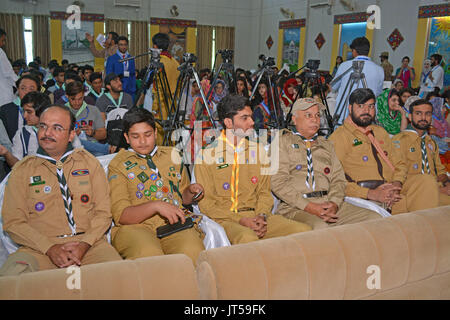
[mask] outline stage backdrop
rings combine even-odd
[[[103,69],[104,63],[104,59],[94,58],[89,49],[89,42],[85,36],[86,32],[90,33],[95,39],[99,33],[103,33],[104,27],[104,16],[100,14],[81,14],[81,24],[79,29],[71,29],[67,27],[67,20],[70,15],[64,12],[50,12],[51,51],[52,59],[56,59],[60,63],[62,59],[67,59],[71,63],[76,63],[82,65],[88,64],[94,66],[96,71]],[[101,49],[100,45],[95,40],[97,49]]]
[[[446,4],[432,5],[419,7],[418,14],[418,23],[414,56],[413,65],[416,71],[416,75],[420,75],[422,71],[424,59],[435,53],[440,53],[443,57],[442,67],[443,65],[445,72],[444,86],[450,85],[450,72],[449,68],[450,64],[449,39],[450,27],[450,4]],[[419,85],[420,77],[416,76],[413,87],[418,87]]]
[[[288,65],[291,72],[296,70],[303,66],[305,49],[304,45],[305,41],[306,27],[305,29],[306,19],[296,19],[298,20],[279,21],[278,46],[277,64],[278,68],[282,68],[285,63]]]

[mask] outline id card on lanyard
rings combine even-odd
[[[122,64],[123,64],[124,72],[124,77],[128,77],[130,76],[129,73],[128,69],[129,67],[129,62],[127,61],[123,61]],[[123,59],[127,58],[127,54],[123,54],[118,51],[118,54],[121,59]]]

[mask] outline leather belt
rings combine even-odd
[[[306,198],[321,197],[328,195],[327,194],[329,193],[326,191],[317,191],[313,192],[301,195],[304,197],[302,198]]]
[[[385,183],[385,181],[383,180],[367,180],[363,181],[358,181],[357,184],[362,187],[370,189],[375,189],[381,185]]]
[[[86,232],[78,232],[80,233],[70,234],[55,236],[58,238],[63,238],[75,236],[84,234]]]
[[[241,208],[237,210],[238,212],[251,211],[255,211],[255,208],[248,207],[245,207]]]

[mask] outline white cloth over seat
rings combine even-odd
[[[197,206],[194,206],[194,213],[203,216],[199,226],[201,230],[205,233],[205,237],[203,241],[205,248],[208,249],[231,245],[222,226],[200,212]],[[8,255],[15,252],[19,247],[9,236],[4,230],[3,232],[2,209],[5,187],[10,174],[7,175],[0,184],[0,268],[6,260]],[[106,175],[108,174],[108,166],[110,162],[117,154],[110,154],[108,155],[96,157],[101,164],[105,171]],[[111,244],[111,227],[107,234],[107,239]],[[114,222],[112,222],[112,226],[114,226]]]
[[[390,217],[391,215],[390,213],[378,205],[368,200],[362,199],[363,198],[349,197],[345,197],[344,200],[345,201],[353,205],[371,210],[376,212],[383,217]]]

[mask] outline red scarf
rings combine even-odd
[[[168,57],[170,60],[172,58],[171,54],[167,51],[162,51],[160,55]]]

